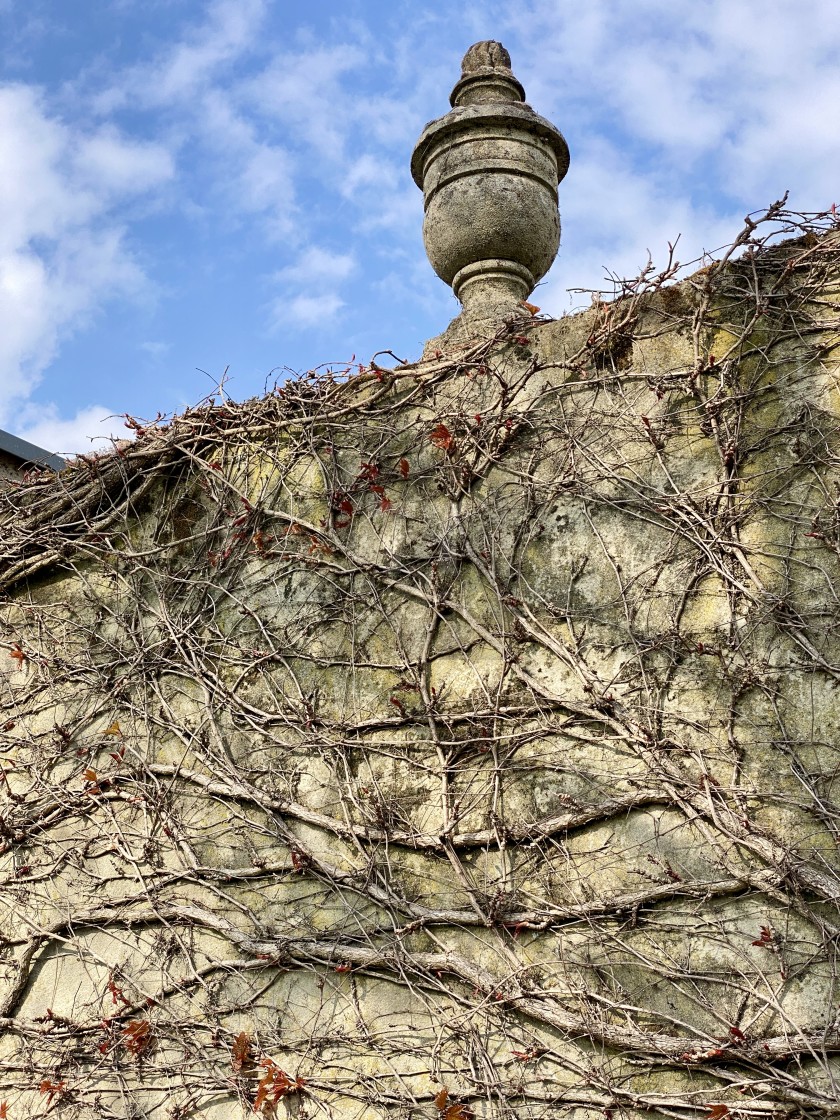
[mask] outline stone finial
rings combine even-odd
[[[524,102],[525,90],[512,73],[510,55],[501,43],[492,40],[475,43],[466,53],[462,61],[462,76],[454,88],[450,97],[450,104],[454,107],[481,103],[504,102]]]
[[[424,242],[433,269],[453,290],[464,307],[460,320],[465,327],[515,313],[553,262],[561,239],[556,187],[568,171],[569,151],[559,130],[524,103],[524,89],[512,73],[508,51],[497,41],[484,41],[471,46],[464,57],[461,77],[451,93],[452,111],[426,126],[414,150],[411,164],[412,176],[425,195]]]

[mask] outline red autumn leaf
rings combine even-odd
[[[253,1107],[253,1112],[260,1112],[267,1099],[268,1093],[271,1084],[271,1080],[267,1074],[259,1083],[258,1088]]]
[[[277,1103],[281,1097],[290,1092],[292,1088],[292,1083],[288,1076],[284,1071],[278,1069],[274,1077],[272,1088],[272,1099],[273,1103]]]
[[[448,452],[454,447],[454,438],[445,424],[439,423],[432,431],[430,435],[430,439],[433,444],[440,449]]]
[[[739,1028],[734,1026],[730,1028],[729,1033],[735,1041],[741,1042],[745,1041],[746,1037],[745,1033]]]
[[[451,1104],[446,1110],[443,1115],[443,1120],[469,1120],[471,1113],[465,1105],[459,1104]]]
[[[522,300],[521,303],[530,313],[531,315],[535,315],[541,310],[539,306],[533,304],[525,300]]]
[[[305,1082],[302,1078],[296,1077],[294,1081],[270,1058],[263,1058],[260,1064],[266,1072],[259,1082],[257,1094],[253,1106],[254,1112],[259,1112],[267,1105],[277,1104],[281,1098],[293,1092],[298,1092],[303,1089]]]
[[[7,1120],[8,1113],[7,1112],[7,1102],[3,1101],[4,1102],[0,1102],[0,1120]]]
[[[409,463],[407,459],[401,458],[399,461],[399,469],[401,474],[404,479],[408,477],[409,473]]]
[[[49,1079],[43,1079],[40,1084],[39,1088],[41,1093],[47,1095],[47,1107],[51,1104],[54,1096],[65,1091],[66,1085],[65,1081],[53,1082]]]
[[[22,667],[23,663],[28,657],[18,644],[15,644],[14,648],[10,652],[10,657],[18,661],[20,667]]]
[[[761,926],[760,937],[751,943],[755,946],[767,947],[772,944],[774,939],[771,931],[768,926]]]
[[[434,1102],[439,1114],[440,1120],[471,1120],[472,1114],[469,1109],[465,1105],[454,1102],[450,1103],[450,1097],[448,1089],[444,1087],[439,1090],[434,1099]]]
[[[231,1065],[234,1072],[240,1072],[249,1061],[250,1057],[251,1043],[250,1037],[246,1032],[242,1031],[237,1036],[233,1044],[232,1050]]]
[[[108,979],[107,987],[112,997],[112,1002],[116,1006],[119,1000],[123,1005],[130,1006],[130,1002],[125,996],[121,989],[117,986],[112,976]]]
[[[728,1106],[724,1104],[720,1104],[711,1106],[707,1113],[707,1120],[722,1120],[730,1114]]]
[[[139,1057],[148,1047],[152,1040],[152,1034],[151,1023],[147,1020],[132,1020],[121,1031],[122,1042],[126,1049],[135,1057]]]
[[[351,972],[352,966],[349,962],[345,962],[340,964],[335,967],[335,973],[346,973]]]
[[[391,704],[395,706],[398,710],[403,718],[407,717],[406,716],[406,711],[403,703],[397,698],[391,695],[390,700]]]
[[[380,511],[386,512],[392,508],[392,503],[390,499],[383,495],[380,502]]]

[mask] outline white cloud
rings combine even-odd
[[[835,59],[840,51],[840,28],[834,0],[803,0],[794,6],[785,0],[696,0],[690,5],[678,5],[669,0],[638,0],[632,5],[616,5],[610,0],[595,0],[569,5],[560,15],[553,0],[532,0],[515,24],[536,79],[526,84],[535,102],[554,111],[561,128],[588,134],[594,129],[603,134],[621,130],[624,143],[647,142],[660,148],[659,159],[689,174],[700,165],[712,176],[747,170],[772,173],[787,145],[803,135],[786,121],[803,123],[812,134],[805,142],[812,157],[835,148],[836,131],[826,127],[837,86]],[[745,145],[755,152],[745,160],[739,159]],[[722,145],[728,166],[721,167]]]
[[[217,80],[221,69],[234,62],[254,43],[266,14],[266,0],[214,0],[207,8],[205,19],[188,28],[182,40],[164,50],[149,64],[140,64],[121,74],[119,79],[95,98],[99,112],[108,113],[127,104],[154,106],[179,105]]]
[[[174,170],[172,154],[160,144],[130,140],[120,135],[113,126],[104,126],[93,134],[79,137],[72,158],[73,172],[79,183],[84,184],[101,200],[112,198],[122,201],[128,196],[145,192],[172,177]]]
[[[171,351],[171,344],[167,342],[154,340],[149,340],[140,344],[140,350],[149,355],[152,360],[157,361],[166,356]]]
[[[281,294],[272,302],[269,313],[272,325],[291,324],[301,326],[312,326],[329,322],[336,317],[346,303],[339,293],[342,284],[356,271],[357,265],[353,255],[334,253],[317,246],[311,246],[302,252],[296,261],[275,273],[271,279],[281,288]]]
[[[18,429],[15,434],[42,448],[57,454],[68,455],[106,450],[111,446],[111,440],[133,438],[133,433],[125,428],[122,418],[111,415],[108,410],[100,406],[91,406],[81,409],[71,418],[62,418],[53,404],[41,409],[27,408],[23,417],[24,426]],[[27,416],[31,422],[25,423]]]
[[[281,298],[275,301],[272,307],[274,324],[276,326],[283,324],[310,327],[325,324],[333,320],[345,305],[345,301],[333,291],[317,295],[300,295],[287,300]]]
[[[339,184],[339,189],[344,196],[350,198],[361,190],[368,188],[380,190],[383,185],[392,189],[397,179],[396,169],[390,164],[383,165],[383,160],[375,158],[371,153],[363,153],[346,166]]]
[[[266,0],[212,0],[198,20],[188,25],[180,37],[153,56],[113,76],[107,88],[91,95],[91,103],[103,117],[127,106],[155,115],[156,128],[164,130],[172,146],[188,151],[183,162],[200,162],[202,172],[193,188],[209,196],[197,209],[194,200],[181,199],[183,213],[212,212],[221,224],[229,227],[255,215],[263,218],[262,232],[275,240],[282,238],[295,240],[297,210],[294,185],[294,164],[285,146],[268,140],[252,115],[241,111],[239,88],[249,83],[239,80],[234,67],[261,46],[260,34],[268,11]]]
[[[329,286],[347,279],[357,266],[354,258],[348,254],[333,253],[316,246],[311,246],[302,253],[296,262],[274,273],[274,279],[280,283],[302,287],[320,285]]]
[[[323,161],[323,169],[331,168],[335,180],[343,175],[347,145],[354,120],[361,111],[359,96],[344,85],[344,78],[368,62],[360,48],[347,44],[341,45],[284,53],[242,86],[242,96],[269,121],[281,122],[288,135],[317,153]]]
[[[155,95],[162,103],[192,91],[220,66],[238,57],[254,40],[264,17],[266,6],[264,0],[217,0],[209,6],[207,22],[191,40],[178,45],[156,76]]]
[[[115,210],[133,196],[159,186],[173,175],[172,159],[161,146],[128,140],[111,128],[83,131],[51,116],[39,92],[28,85],[0,85],[0,214],[0,422],[4,422],[35,388],[42,372],[54,358],[61,340],[86,323],[108,298],[136,294],[144,284],[143,274],[127,244],[124,224],[117,219]]]
[[[256,124],[239,111],[230,91],[212,88],[205,91],[200,101],[195,126],[216,160],[216,177],[220,192],[234,215],[250,214],[262,216],[264,232],[274,240],[283,239],[294,241],[299,238],[296,221],[298,214],[294,184],[294,163],[285,148],[261,139]],[[196,107],[191,105],[187,111],[192,112]]]

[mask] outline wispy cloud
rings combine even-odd
[[[607,140],[596,137],[588,140],[577,153],[573,174],[561,187],[562,240],[559,258],[540,290],[535,302],[554,315],[581,303],[580,295],[566,292],[572,288],[612,289],[612,277],[633,277],[651,260],[661,266],[666,262],[669,243],[677,241],[677,259],[687,263],[725,244],[739,228],[740,216],[734,208],[722,213],[710,205],[669,190],[666,183],[629,165],[619,150]]]
[[[303,294],[289,298],[279,297],[272,306],[274,326],[289,325],[301,327],[322,327],[334,320],[346,303],[336,292],[325,291],[318,294]]]
[[[274,142],[259,123],[257,115],[244,111],[242,89],[249,83],[241,74],[243,60],[257,54],[263,45],[260,35],[269,9],[266,0],[213,0],[194,20],[183,28],[181,37],[126,70],[113,74],[106,88],[93,92],[90,103],[105,118],[128,107],[142,112],[166,133],[170,146],[201,167],[203,174],[187,188],[202,197],[205,209],[215,210],[226,224],[235,223],[243,216],[258,217],[264,222],[264,231],[274,238],[294,236],[296,211],[293,162],[286,145]]]
[[[284,135],[330,162],[336,180],[343,174],[346,150],[359,109],[359,97],[352,94],[352,76],[367,62],[363,50],[347,42],[333,46],[282,52],[240,86],[241,99],[265,121],[282,124]]]
[[[274,240],[284,238],[294,241],[298,235],[300,210],[296,198],[294,160],[285,146],[274,143],[261,135],[258,125],[239,109],[233,91],[211,88],[205,91],[198,106],[190,105],[186,111],[195,114],[196,130],[209,156],[216,187],[213,193],[226,204],[229,217],[236,220],[245,215],[260,218],[264,233]]]
[[[94,103],[101,113],[109,113],[128,104],[150,107],[180,106],[183,102],[220,81],[222,70],[236,61],[253,45],[266,14],[266,0],[214,0],[206,7],[204,17],[186,27],[183,37],[161,51],[150,60],[142,62],[120,74],[117,79],[97,96]]]
[[[148,340],[140,344],[140,350],[149,356],[153,361],[158,361],[164,358],[171,350],[171,343],[157,340]]]
[[[317,246],[310,246],[291,264],[277,271],[271,279],[281,292],[272,302],[269,309],[269,317],[273,326],[292,324],[305,327],[327,324],[336,317],[346,303],[340,292],[342,285],[356,270],[357,264],[352,255],[332,252]]]

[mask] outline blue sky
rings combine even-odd
[[[426,120],[444,114],[465,48],[480,38],[501,39],[531,104],[565,132],[573,162],[561,189],[563,236],[559,258],[534,300],[554,316],[589,300],[568,290],[603,286],[606,273],[635,274],[650,254],[664,262],[668,241],[680,236],[678,257],[686,262],[734,237],[743,216],[789,191],[795,209],[823,210],[840,201],[840,19],[836,0],[522,0],[516,3],[240,0],[0,0],[0,425],[55,451],[88,450],[91,437],[127,434],[116,413],[150,416],[182,409],[212,391],[227,366],[229,394],[240,399],[259,392],[285,371],[368,358],[383,347],[412,360],[458,310],[451,292],[432,274],[421,244],[422,200],[407,171],[412,147]]]

